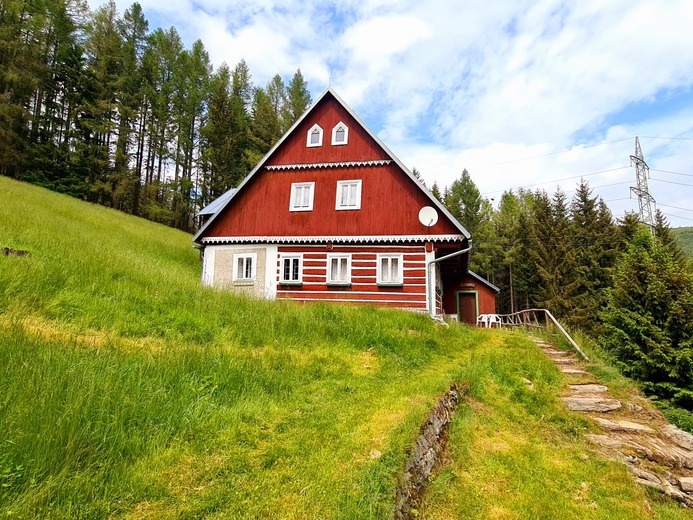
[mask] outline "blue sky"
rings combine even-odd
[[[151,27],[176,27],[188,46],[201,38],[215,65],[247,61],[256,85],[263,85],[277,72],[287,79],[300,67],[315,98],[330,84],[407,166],[419,169],[428,184],[449,185],[466,168],[483,193],[495,198],[505,189],[533,186],[552,192],[559,186],[570,195],[582,174],[618,216],[637,207],[637,201],[629,198],[629,187],[635,184],[635,173],[629,161],[637,134],[652,172],[650,191],[673,226],[693,226],[693,25],[693,11],[688,0],[531,1],[355,0],[308,2],[296,0],[141,0]],[[131,4],[128,0],[116,0],[121,13]]]

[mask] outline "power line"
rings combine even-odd
[[[693,209],[680,207],[676,206],[673,206],[665,204],[660,203],[657,205],[662,206],[672,208],[685,211],[692,212],[693,212]]]
[[[693,174],[690,174],[678,172],[668,171],[664,170],[650,169],[650,171],[653,171],[658,172],[671,174],[685,176],[689,177],[693,177]]]
[[[536,158],[540,158],[565,153],[572,151],[576,149],[580,150],[624,141],[632,139],[632,137],[623,138],[611,141],[607,141],[589,145],[577,145],[578,148],[575,147],[552,152],[531,156],[504,161],[490,164],[489,166],[493,166],[506,164],[528,160]]]
[[[662,182],[670,184],[685,186],[689,187],[693,187],[693,184],[680,183],[678,182],[673,181],[669,181],[661,179],[653,178],[651,177],[650,179],[654,181]]]
[[[684,220],[693,221],[693,218],[690,218],[677,215],[674,215],[666,213],[661,213],[664,215],[671,218],[683,219]]]
[[[682,140],[693,141],[693,137],[676,137],[654,136],[641,136],[641,138],[646,139],[652,139],[673,140]]]
[[[624,169],[630,168],[630,166],[623,166],[619,167],[605,170],[578,175],[570,177],[546,181],[527,185],[517,186],[508,189],[512,190],[528,188],[547,184],[551,184],[564,181],[582,178]],[[507,187],[506,189],[484,192],[482,195],[497,193],[501,192],[508,191]]]

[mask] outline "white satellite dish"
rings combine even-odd
[[[433,207],[429,206],[423,206],[419,212],[418,216],[419,220],[424,226],[429,227],[433,226],[437,223],[438,219],[438,212]]]

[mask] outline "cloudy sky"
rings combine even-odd
[[[427,184],[449,185],[466,168],[484,195],[497,200],[504,190],[521,187],[554,191],[559,185],[570,196],[582,175],[618,216],[637,207],[637,200],[629,196],[636,177],[629,158],[638,135],[650,172],[649,190],[673,226],[693,226],[693,6],[689,0],[578,0],[574,1],[472,0],[322,0],[313,2],[298,0],[140,0],[151,27],[176,27],[188,47],[201,38],[215,65],[247,60],[255,85],[264,85],[277,72],[287,79],[300,67],[315,99],[330,84],[408,167],[420,170]],[[115,0],[122,14],[132,0]]]

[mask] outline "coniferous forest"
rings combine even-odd
[[[195,212],[240,181],[307,108],[312,100],[299,69],[287,83],[278,74],[264,87],[253,86],[251,72],[243,60],[231,68],[224,63],[215,71],[200,39],[186,50],[175,28],[150,30],[141,6],[136,2],[120,16],[113,1],[91,12],[83,0],[4,0],[0,5],[0,173],[185,230],[193,230]]]

